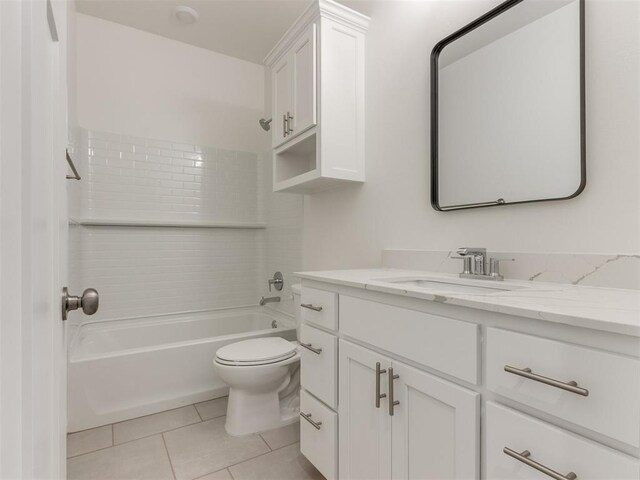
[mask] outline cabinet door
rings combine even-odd
[[[394,380],[393,399],[400,403],[394,407],[392,434],[392,451],[393,479],[449,480],[458,479],[466,480],[479,478],[479,404],[480,398],[479,394],[398,362],[393,362],[393,374],[399,377]]]
[[[293,76],[293,110],[290,114],[294,117],[290,122],[293,137],[316,125],[316,25],[312,24],[293,46],[291,56]]]
[[[391,418],[388,414],[388,405],[384,397],[380,402],[380,406],[376,408],[376,363],[380,362],[380,368],[388,370],[391,365],[390,360],[383,356],[345,341],[341,340],[339,346],[339,476],[341,480],[351,480],[360,479],[364,480],[387,479],[391,478]],[[387,394],[386,374],[380,374],[380,393]]]
[[[274,148],[283,143],[288,137],[287,131],[288,125],[285,119],[291,110],[292,98],[292,89],[291,56],[286,54],[273,68],[272,73],[273,109],[272,132],[272,144]]]

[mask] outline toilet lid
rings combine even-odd
[[[220,348],[216,353],[217,359],[226,362],[232,362],[235,364],[250,364],[254,365],[262,363],[272,363],[290,358],[297,353],[297,349],[296,345],[280,337],[264,337],[237,342]]]

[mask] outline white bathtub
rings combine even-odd
[[[295,341],[295,320],[264,307],[246,307],[199,313],[93,323],[82,325],[71,342],[69,353],[68,378],[68,430],[72,432],[116,422],[226,395],[229,388],[217,375],[212,364],[217,348],[236,341],[263,336],[279,336]]]

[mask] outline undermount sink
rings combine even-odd
[[[438,279],[427,277],[405,277],[403,278],[391,278],[377,279],[376,281],[414,288],[442,291],[442,292],[461,293],[486,294],[517,290],[527,288],[526,286],[509,284],[493,281],[486,281],[488,285],[481,285],[477,282],[485,282],[485,280],[479,280],[473,281],[450,279]]]

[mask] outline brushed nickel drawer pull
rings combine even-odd
[[[394,407],[400,404],[400,402],[394,399],[394,380],[399,378],[399,375],[394,374],[392,366],[388,370],[388,380],[389,384],[388,388],[389,394],[389,415],[394,417]]]
[[[574,472],[570,472],[565,475],[559,473],[535,461],[530,458],[531,454],[528,450],[519,453],[505,446],[502,451],[513,458],[550,477],[556,480],[576,480],[577,476]]]
[[[318,355],[320,355],[322,351],[322,348],[319,348],[313,347],[311,343],[306,344],[301,342],[300,341],[300,345],[310,351]]]
[[[322,429],[321,428],[322,422],[316,422],[311,419],[312,415],[310,414],[306,414],[301,411],[300,416],[306,420],[308,422],[315,428],[318,430]]]
[[[311,304],[301,304],[301,307],[312,310],[318,312],[322,311],[322,307],[317,307]]]
[[[503,369],[507,372],[529,379],[548,385],[586,397],[589,395],[589,390],[579,387],[576,381],[564,382],[533,373],[531,369],[529,368],[520,369],[506,364]]]
[[[385,369],[381,369],[381,365],[380,362],[376,362],[376,395],[375,402],[376,408],[380,408],[380,401],[382,398],[386,398],[387,395],[383,393],[380,393],[380,389],[381,375],[388,371]]]

